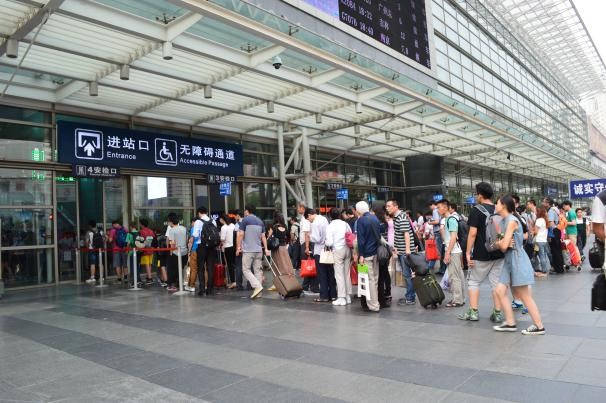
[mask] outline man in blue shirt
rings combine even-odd
[[[380,233],[380,223],[376,216],[370,214],[368,205],[365,201],[361,201],[356,204],[356,210],[360,217],[356,223],[358,251],[359,256],[358,260],[360,264],[364,264],[368,265],[369,289],[370,296],[366,301],[368,309],[373,312],[380,312],[380,305],[378,299],[378,285],[379,265],[377,259],[377,251],[382,239]]]
[[[263,290],[262,281],[262,254],[264,249],[267,256],[270,256],[270,252],[267,247],[265,232],[265,225],[259,218],[254,215],[256,209],[254,205],[246,205],[244,212],[244,217],[239,226],[237,242],[236,256],[242,255],[242,268],[244,276],[254,289],[251,299],[258,298]]]
[[[439,273],[443,274],[446,269],[443,259],[444,252],[443,243],[442,237],[440,231],[440,226],[441,216],[438,210],[437,205],[434,200],[429,203],[430,212],[432,212],[432,216],[431,220],[429,224],[433,225],[433,236],[436,242],[436,244],[440,253],[440,266]],[[428,267],[430,271],[433,271],[436,262],[437,261],[433,260],[428,262]]]

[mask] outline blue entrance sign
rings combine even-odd
[[[433,201],[436,202],[442,200],[444,198],[442,194],[435,194],[433,197]]]
[[[58,161],[75,165],[90,165],[123,168],[127,168],[217,174],[235,176],[243,176],[243,157],[242,146],[238,144],[225,143],[145,132],[59,121],[57,125],[58,141]]]
[[[223,182],[219,184],[219,190],[220,196],[230,196],[231,194],[231,182]]]
[[[606,189],[606,179],[590,179],[586,180],[580,180],[570,181],[569,187],[570,193],[571,198],[592,198],[602,191]]]
[[[344,188],[343,188],[336,190],[336,199],[339,200],[348,200],[348,189]]]
[[[472,205],[476,203],[475,197],[473,195],[469,195],[471,196],[466,197],[466,199],[465,203],[468,204]]]

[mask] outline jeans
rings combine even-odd
[[[538,255],[542,272],[545,273],[549,272],[550,267],[549,254],[549,244],[546,242],[537,242],[538,247],[539,245],[539,250]]]
[[[406,254],[397,255],[402,269],[402,272],[406,282],[406,292],[404,298],[408,301],[415,301],[416,295],[412,281],[412,270],[408,265],[406,261]]]
[[[337,292],[335,276],[334,272],[334,268],[332,264],[324,264],[320,263],[320,255],[314,255],[314,257],[316,264],[318,276],[320,292],[320,299],[337,299]]]

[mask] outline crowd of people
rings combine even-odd
[[[301,279],[303,292],[314,296],[314,302],[343,306],[351,304],[353,299],[352,272],[362,264],[368,277],[368,290],[360,300],[363,309],[373,313],[389,307],[392,302],[392,277],[400,271],[406,290],[396,303],[400,305],[413,305],[418,302],[412,278],[428,273],[443,275],[441,285],[452,294],[445,308],[461,308],[468,304],[457,316],[460,320],[479,321],[479,287],[487,279],[491,287],[494,306],[488,318],[495,323],[494,330],[501,332],[517,331],[514,308],[528,313],[533,323],[521,333],[531,335],[545,333],[539,310],[532,296],[532,285],[535,279],[576,267],[579,272],[590,228],[584,209],[573,209],[570,200],[558,205],[546,196],[539,207],[532,198],[522,205],[517,195],[503,195],[493,202],[494,194],[490,184],[482,182],[475,186],[477,204],[470,211],[469,218],[457,212],[457,205],[446,199],[429,202],[427,214],[419,211],[413,220],[410,211],[402,210],[397,199],[389,199],[384,204],[371,206],[365,201],[360,201],[351,209],[331,208],[326,216],[302,202],[298,203],[295,215],[286,219],[281,213],[275,212],[271,225],[267,225],[255,215],[256,207],[248,204],[243,211],[234,210],[213,220],[205,207],[199,207],[188,231],[174,213],[167,216],[167,226],[156,234],[143,218],[126,229],[116,220],[105,237],[90,222],[86,240],[91,276],[88,283],[96,283],[98,259],[96,249],[104,247],[111,251],[113,267],[119,283],[128,279],[127,261],[132,258],[133,248],[140,248],[136,279],[140,281],[139,270],[144,270],[145,278],[141,285],[151,285],[155,266],[159,283],[173,293],[179,286],[178,267],[188,267],[184,290],[211,297],[219,287],[251,292],[250,299],[260,298],[264,291],[276,291],[276,286],[264,288],[263,260],[273,261],[280,275],[296,276],[303,261],[313,260],[318,275]],[[426,271],[413,266],[409,258],[427,248],[437,248],[434,258],[427,250]]]

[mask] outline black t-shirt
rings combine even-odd
[[[500,252],[487,253],[485,246],[486,239],[485,235],[486,227],[486,215],[475,206],[471,210],[468,221],[469,227],[477,228],[477,234],[474,245],[472,255],[473,260],[484,261],[496,260],[504,257],[504,255]],[[495,206],[491,204],[482,204],[483,207],[492,215],[495,209]]]

